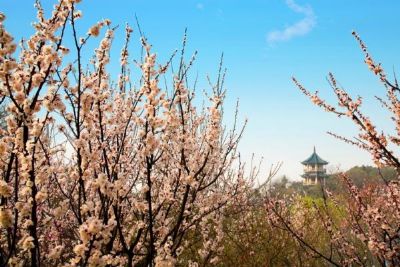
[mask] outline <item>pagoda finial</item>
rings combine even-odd
[[[316,149],[314,144],[313,152],[316,153]]]

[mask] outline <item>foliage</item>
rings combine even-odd
[[[283,194],[289,195],[295,193],[304,196],[311,196],[315,198],[322,198],[325,190],[327,190],[336,196],[341,195],[346,193],[346,185],[342,182],[341,175],[344,173],[334,173],[327,176],[323,184],[311,185],[306,185],[301,181],[290,181],[285,175],[279,179],[275,180],[270,189],[269,194],[273,195],[278,193],[282,195]],[[390,167],[379,168],[371,166],[355,166],[344,172],[356,187],[361,188],[365,186],[374,186],[388,182],[396,179],[397,172],[394,168]]]

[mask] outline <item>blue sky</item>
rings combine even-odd
[[[298,0],[294,1],[276,0],[257,0],[237,1],[233,0],[179,1],[117,0],[86,0],[78,7],[84,14],[79,26],[83,35],[93,23],[103,18],[110,18],[114,23],[123,26],[127,21],[135,27],[134,14],[138,16],[143,30],[161,58],[166,59],[174,49],[179,48],[184,28],[188,27],[189,53],[198,50],[199,55],[192,73],[204,81],[207,74],[214,75],[217,68],[220,54],[224,52],[226,66],[228,70],[227,81],[228,96],[226,104],[226,122],[230,123],[236,99],[240,100],[240,119],[249,118],[249,123],[240,147],[244,159],[250,159],[253,152],[257,158],[264,157],[263,175],[272,163],[284,161],[280,174],[286,174],[293,179],[298,179],[302,169],[300,162],[308,157],[315,145],[320,156],[330,162],[330,169],[346,169],[354,165],[370,164],[370,158],[366,153],[334,139],[326,134],[328,130],[350,137],[356,133],[356,128],[350,123],[325,113],[312,105],[295,87],[291,81],[291,76],[295,76],[311,90],[319,90],[322,96],[333,101],[332,93],[326,81],[327,72],[332,71],[344,88],[354,95],[364,95],[364,109],[384,131],[392,131],[388,115],[374,100],[373,95],[384,95],[383,88],[363,63],[363,56],[351,34],[352,29],[357,31],[367,44],[374,57],[389,71],[399,68],[400,56],[397,50],[400,34],[398,19],[399,1],[391,0],[382,1],[372,0]],[[32,34],[31,23],[35,17],[33,1],[1,0],[0,8],[7,16],[6,27],[17,39]],[[115,42],[116,54],[120,51],[123,28],[121,26]],[[138,58],[138,34],[133,35],[133,57]],[[44,7],[49,10],[54,1],[43,0]],[[207,83],[201,83],[202,89]]]

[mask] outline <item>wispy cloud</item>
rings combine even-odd
[[[304,14],[305,16],[304,18],[297,22],[284,28],[283,30],[275,30],[268,33],[267,37],[267,41],[271,44],[275,43],[289,40],[296,37],[305,35],[313,29],[316,24],[316,17],[310,5],[303,6],[299,5],[294,2],[294,0],[286,0],[287,6],[292,10],[297,13]]]
[[[203,10],[204,8],[204,4],[200,3],[198,3],[197,2],[196,7],[198,10]]]

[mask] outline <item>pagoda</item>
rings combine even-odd
[[[325,166],[329,163],[323,159],[316,153],[315,146],[314,149],[313,153],[310,157],[305,160],[301,162],[304,166],[304,174],[300,175],[304,178],[303,183],[303,184],[308,185],[314,185],[325,181],[326,175],[327,177]]]

